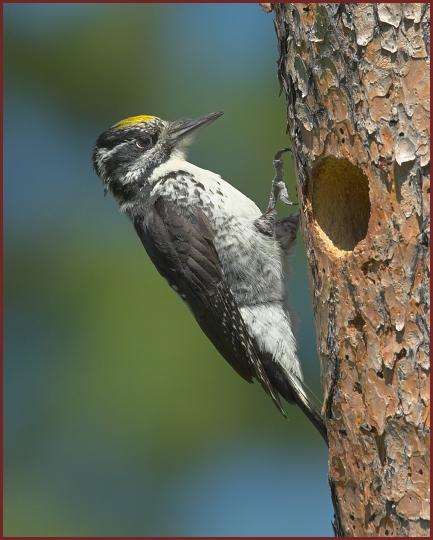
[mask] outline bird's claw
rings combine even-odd
[[[273,159],[274,163],[274,167],[275,165],[275,161],[280,161],[282,154],[288,152],[292,153],[292,149],[288,147],[287,147],[280,150],[275,154]]]
[[[290,206],[298,204],[297,202],[292,201],[289,199],[287,187],[283,181],[279,181],[275,186],[278,190],[277,195],[278,199],[283,203]]]
[[[291,148],[283,148],[274,155],[273,163],[275,171],[275,175],[272,182],[272,188],[267,209],[265,214],[268,214],[274,210],[278,200],[289,206],[297,204],[289,199],[287,187],[283,179],[283,162],[281,158],[283,153],[287,152],[291,152]]]

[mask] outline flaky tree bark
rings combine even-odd
[[[335,511],[335,533],[348,536],[376,535],[423,536],[429,535],[429,301],[429,13],[428,4],[363,4],[280,4],[275,6],[276,28],[280,51],[279,76],[287,101],[288,122],[297,171],[297,187],[309,266],[325,400],[323,408],[329,432],[329,476]]]

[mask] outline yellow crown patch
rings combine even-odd
[[[139,124],[144,124],[149,122],[155,119],[156,118],[155,116],[145,115],[137,115],[139,116],[134,116],[126,118],[120,121],[113,126],[115,128],[121,128],[119,129],[130,127]]]

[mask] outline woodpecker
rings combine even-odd
[[[290,403],[297,403],[327,442],[326,429],[312,393],[304,383],[291,324],[286,287],[288,253],[295,240],[299,215],[277,220],[275,207],[278,199],[290,205],[283,176],[282,151],[276,154],[274,160],[275,174],[267,210],[263,214],[255,203],[216,174],[198,167],[186,160],[186,150],[198,128],[208,125],[221,116],[223,112],[215,112],[198,118],[169,121],[151,115],[142,115],[125,118],[102,133],[97,140],[93,153],[93,163],[96,173],[130,219],[147,253],[159,272],[188,306],[202,330],[235,371],[249,382],[257,380],[283,414],[280,396]]]

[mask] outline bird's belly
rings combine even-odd
[[[215,235],[214,242],[228,283],[239,306],[258,304],[268,302],[283,302],[285,297],[281,251],[279,244],[272,238],[260,233],[253,222],[261,215],[260,209],[249,198],[219,177],[208,171],[204,171],[194,166],[184,164],[183,168],[187,168],[186,177],[172,179],[158,186],[157,195],[169,198],[187,212],[189,208],[196,206],[204,212]]]
[[[252,305],[270,302],[284,302],[284,291],[283,274],[280,249],[274,239],[262,235],[256,228],[253,220],[231,218],[226,219],[225,223],[216,228],[215,244],[228,282],[239,306]]]

